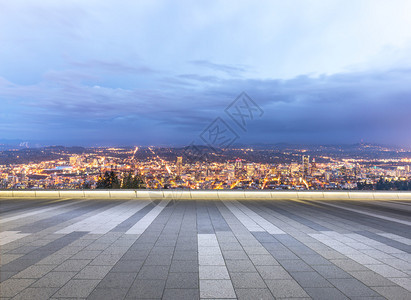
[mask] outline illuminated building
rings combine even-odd
[[[310,164],[309,159],[310,161],[310,156],[308,155],[303,155],[302,158],[303,174],[305,176],[309,175],[310,173]]]
[[[182,157],[177,157],[176,167],[177,169],[177,175],[180,176],[181,176],[182,170]]]
[[[247,175],[251,177],[253,177],[255,174],[255,170],[254,165],[250,164],[247,164],[246,168],[247,170]]]

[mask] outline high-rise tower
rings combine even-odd
[[[310,171],[310,164],[309,159],[310,161],[310,156],[308,155],[304,155],[302,156],[303,172],[304,176],[305,176],[309,175]]]
[[[181,176],[182,168],[182,157],[177,157],[176,167],[177,171],[177,175],[180,176]]]

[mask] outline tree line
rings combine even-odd
[[[392,190],[407,191],[411,190],[411,182],[410,180],[406,181],[402,180],[388,180],[381,178],[380,178],[378,182],[375,184],[368,184],[364,182],[357,182],[357,189],[362,190]]]
[[[143,178],[140,174],[133,175],[131,171],[124,176],[123,180],[120,180],[115,172],[111,171],[106,171],[104,175],[99,178],[96,184],[96,189],[145,189],[146,185]]]

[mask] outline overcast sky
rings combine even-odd
[[[356,143],[360,141],[411,146],[411,0],[278,1],[102,1],[0,0],[0,140],[17,139],[50,144],[79,145],[183,145],[199,139],[199,135],[215,118],[220,117],[239,135],[241,143]],[[264,111],[263,115],[247,123],[246,131],[241,131],[223,111],[244,90]]]

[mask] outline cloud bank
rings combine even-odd
[[[258,5],[250,1],[213,1],[179,4],[166,1],[141,1],[128,3],[88,1],[66,1],[62,3],[51,1],[1,1],[0,22],[0,138],[29,140],[52,144],[103,145],[107,144],[140,145],[188,144],[216,117],[227,117],[223,110],[244,90],[264,111],[264,117],[250,123],[246,132],[239,131],[242,143],[353,143],[361,141],[411,146],[411,86],[411,21],[406,12],[411,9],[409,1],[360,1],[348,4],[344,1],[306,2],[261,1]]]

